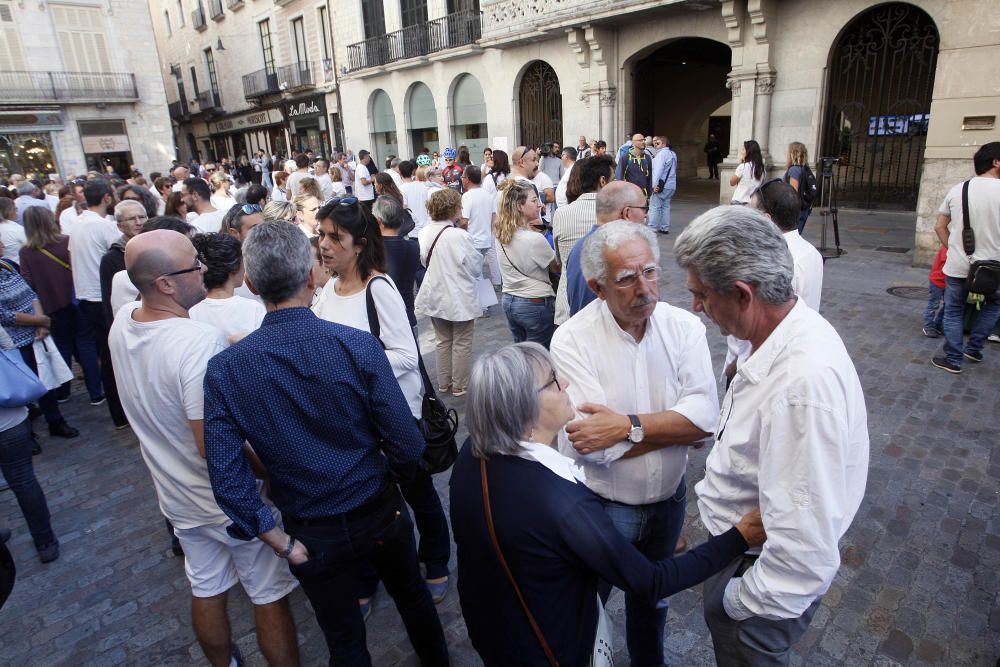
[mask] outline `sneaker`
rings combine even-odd
[[[961,366],[954,364],[947,360],[947,358],[942,356],[932,357],[932,365],[954,374],[958,374],[962,372]]]
[[[451,394],[455,397],[459,397],[463,396],[467,393],[467,389],[463,388],[459,389],[460,388],[455,388]]]
[[[8,528],[0,528],[0,544],[6,544],[12,536],[12,531]]]
[[[443,601],[447,595],[449,588],[449,579],[445,577],[445,580],[439,583],[432,583],[428,581],[426,584],[428,589],[435,604],[437,604]]]
[[[42,563],[47,563],[55,561],[59,556],[59,544],[58,540],[54,540],[38,549],[39,557]]]
[[[50,436],[59,437],[70,439],[78,437],[80,434],[79,430],[67,424],[65,420],[59,420],[59,421],[49,424],[49,432]]]
[[[126,421],[125,423],[121,424],[116,424],[114,427],[116,431],[120,431],[125,430],[130,428],[130,423]]]
[[[451,385],[447,385],[449,386],[442,387],[440,386],[437,388],[439,393],[443,394],[448,393],[451,389]]]
[[[964,352],[963,356],[967,359],[974,362],[979,363],[983,361],[983,356],[982,352]]]
[[[90,401],[90,406],[98,406],[102,404],[106,401],[106,396],[102,395],[96,398],[92,398]]]
[[[234,664],[238,667],[244,667],[245,664],[243,656],[236,643],[232,643],[231,656],[231,661],[230,665]]]
[[[939,333],[934,328],[923,327],[922,330],[923,335],[928,338],[939,338]]]
[[[1000,343],[1000,334],[990,334],[987,339],[988,342],[996,343]]]
[[[371,598],[363,599],[358,601],[360,610],[362,617],[363,621],[367,621],[371,614],[372,610]]]

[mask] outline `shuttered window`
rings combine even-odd
[[[27,70],[21,42],[13,16],[11,5],[7,3],[0,3],[0,71],[23,71]]]
[[[60,5],[50,5],[66,69],[72,72],[110,72],[111,68],[101,10],[97,8]]]

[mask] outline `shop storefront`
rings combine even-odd
[[[269,154],[275,151],[281,154],[287,154],[284,119],[279,109],[274,107],[241,114],[217,120],[209,123],[209,131],[218,157],[224,156],[236,159],[243,154],[250,156],[261,150]]]
[[[6,179],[15,173],[34,176],[39,175],[44,177],[60,171],[53,131],[62,129],[62,118],[57,109],[6,112],[0,112],[0,125],[3,129],[0,133],[0,178]]]
[[[105,173],[108,167],[121,176],[126,178],[130,172],[133,161],[130,143],[124,120],[78,120],[78,127],[86,164],[88,170]]]
[[[330,136],[327,117],[327,107],[324,93],[307,97],[291,100],[284,103],[284,111],[287,122],[292,152],[302,152],[311,148],[317,155],[327,155],[331,150]]]

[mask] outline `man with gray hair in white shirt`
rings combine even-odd
[[[686,485],[687,446],[701,442],[713,430],[719,405],[704,325],[694,314],[658,301],[659,249],[653,230],[625,219],[606,223],[583,240],[580,265],[589,286],[599,296],[556,330],[549,348],[560,374],[569,381],[568,393],[581,418],[568,424],[559,441],[560,452],[575,459],[585,470],[587,486],[600,497],[616,528],[650,559],[666,559],[674,553],[684,520]],[[651,602],[626,594],[626,636],[632,665],[664,665],[664,631],[668,608],[667,599]]]
[[[864,395],[853,363],[835,328],[792,291],[793,258],[789,246],[774,223],[759,211],[739,206],[721,206],[700,215],[679,235],[674,250],[678,262],[685,270],[695,312],[704,312],[723,332],[751,342],[751,354],[739,366],[722,403],[714,447],[707,460],[705,478],[696,485],[701,520],[713,536],[724,531],[740,513],[759,505],[768,539],[760,550],[751,550],[704,584],[704,611],[719,665],[788,665],[792,646],[800,639],[840,567],[839,540],[848,529],[864,496],[869,458],[869,440]]]

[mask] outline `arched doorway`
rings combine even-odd
[[[382,166],[386,157],[391,154],[398,155],[398,143],[395,118],[392,103],[387,93],[380,89],[373,93],[370,105],[370,116],[372,124],[372,150],[377,165]]]
[[[858,15],[847,25],[833,45],[830,56],[828,96],[822,145],[822,156],[838,157],[838,197],[841,204],[869,208],[898,208],[915,211],[932,97],[936,61],[940,40],[932,19],[922,9],[903,3],[892,3],[875,7]]]
[[[431,152],[440,151],[439,136],[437,124],[437,113],[432,94],[428,86],[421,82],[416,82],[411,87],[408,98],[408,120],[412,151],[414,155],[420,154],[424,148]]]
[[[562,100],[558,78],[552,67],[543,61],[532,61],[523,73],[519,89],[520,145],[535,147],[551,141],[563,142],[562,119]]]
[[[726,45],[706,38],[686,37],[638,53],[632,68],[634,99],[633,130],[647,135],[666,135],[678,157],[678,176],[694,177],[705,162],[703,148],[710,134],[714,134],[726,153],[730,144],[731,107],[725,106],[733,96],[725,84],[731,68],[731,49]]]
[[[453,87],[451,107],[453,112],[452,134],[456,145],[466,145],[475,164],[488,144],[487,109],[481,85],[475,77],[469,74],[462,74],[456,81]]]

